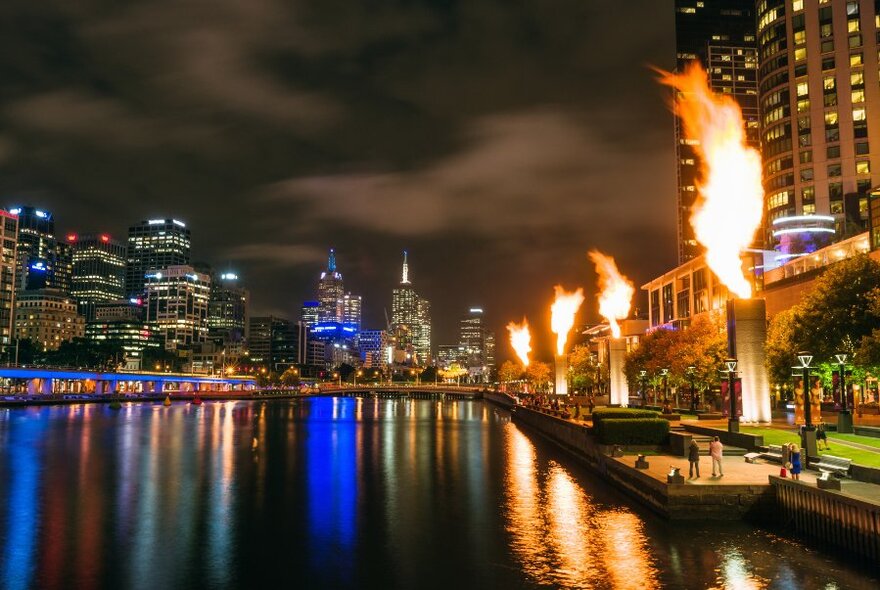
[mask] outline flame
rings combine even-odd
[[[573,325],[577,311],[584,300],[583,289],[579,288],[574,292],[567,292],[558,284],[555,288],[555,299],[551,307],[551,331],[557,335],[557,355],[563,355],[568,334]]]
[[[531,350],[530,342],[531,338],[527,319],[524,317],[521,325],[511,321],[506,327],[510,335],[510,344],[525,367],[529,366],[529,353]]]
[[[600,292],[598,296],[600,314],[608,321],[614,338],[620,338],[621,331],[617,320],[625,319],[629,315],[632,299],[635,292],[635,288],[632,282],[620,273],[613,258],[594,249],[588,255],[595,265],[599,280],[598,280]]]
[[[699,196],[690,219],[698,241],[706,248],[706,262],[709,267],[734,295],[744,298],[751,297],[751,285],[743,275],[740,252],[752,244],[753,238],[761,223],[764,193],[761,182],[761,162],[759,152],[747,145],[742,115],[739,106],[732,98],[715,94],[709,89],[705,71],[695,62],[681,74],[662,72],[661,82],[676,89],[680,93],[675,110],[683,122],[686,136],[699,139],[699,145],[695,146],[702,159],[702,178],[698,186]]]

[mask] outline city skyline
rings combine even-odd
[[[303,20],[324,22],[319,41],[307,34],[299,16],[282,2],[224,3],[210,24],[178,10],[142,10],[123,6],[112,17],[85,7],[68,13],[46,6],[41,14],[15,10],[9,35],[17,56],[0,58],[5,79],[14,81],[0,97],[0,111],[9,125],[0,142],[0,160],[7,171],[0,180],[3,204],[30,203],[52,210],[64,231],[105,232],[119,240],[132,222],[160,217],[183,219],[193,231],[192,258],[239,271],[252,293],[253,313],[296,315],[330,246],[346,258],[346,279],[363,287],[366,326],[382,326],[387,289],[398,281],[392,262],[406,248],[421,261],[420,287],[432,302],[432,316],[453,320],[435,327],[437,342],[456,342],[455,318],[472,305],[485,306],[497,334],[509,318],[527,315],[540,324],[555,281],[596,293],[586,253],[592,246],[615,254],[637,282],[649,279],[676,261],[674,146],[667,91],[657,86],[649,64],[669,69],[675,61],[672,5],[645,1],[616,6],[568,1],[559,6],[502,6],[479,0],[464,6],[413,6],[369,29],[355,15],[357,8],[310,5]],[[68,32],[64,41],[50,30],[25,36],[31,22],[47,18]],[[115,60],[86,58],[108,43],[118,48]],[[45,58],[45,49],[84,57],[62,64]],[[176,23],[173,39],[154,35],[170,18]],[[626,30],[632,42],[620,44],[614,31]],[[130,71],[147,86],[132,91]],[[185,86],[167,87],[169,79],[191,79]],[[238,23],[253,22],[258,35]],[[482,22],[478,35],[467,23]],[[589,219],[607,220],[591,228]]]

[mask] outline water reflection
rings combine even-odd
[[[804,547],[743,525],[669,524],[631,505],[553,447],[521,431],[504,412],[478,402],[324,399],[301,402],[207,402],[202,406],[127,405],[117,412],[101,406],[49,407],[0,411],[0,588],[227,588],[250,587],[344,588],[598,588],[876,588],[878,580]]]
[[[512,425],[506,429],[508,456],[506,515],[508,519],[507,530],[511,536],[511,546],[528,576],[537,583],[572,588],[604,588],[611,584],[616,588],[652,588],[658,585],[641,520],[635,514],[618,509],[598,511],[596,503],[564,467],[552,460],[540,468],[532,441]]]

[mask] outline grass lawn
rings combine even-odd
[[[827,451],[821,449],[820,455],[828,454],[839,457],[851,459],[856,464],[872,467],[880,467],[880,439],[872,440],[868,437],[849,435],[840,435],[836,433],[828,433],[831,445],[831,449]],[[764,445],[777,444],[782,444],[791,442],[799,444],[799,437],[794,430],[783,430],[779,429],[743,426],[740,431],[752,434],[764,435]],[[834,437],[839,437],[843,440],[849,440],[878,447],[878,451],[874,452],[845,446],[838,444],[834,444]]]
[[[863,436],[852,434],[841,434],[834,432],[828,432],[829,439],[838,438],[844,441],[848,441],[878,448],[878,452],[880,452],[880,438],[875,437]]]

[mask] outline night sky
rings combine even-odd
[[[2,0],[0,10],[0,205],[30,204],[54,211],[59,233],[105,231],[123,240],[129,224],[152,217],[176,217],[190,224],[195,258],[238,271],[252,292],[253,311],[297,317],[302,300],[310,297],[329,248],[335,246],[347,289],[364,295],[366,327],[382,327],[405,248],[410,251],[410,277],[419,292],[433,301],[435,344],[456,341],[458,317],[471,305],[483,306],[498,332],[500,357],[510,356],[503,324],[526,313],[541,338],[539,354],[550,355],[548,306],[556,283],[587,288],[584,321],[596,318],[595,279],[585,252],[595,246],[616,257],[621,269],[639,284],[673,266],[676,258],[674,141],[668,91],[658,85],[649,65],[670,68],[674,62],[672,0],[470,0],[456,1],[254,0]]]

